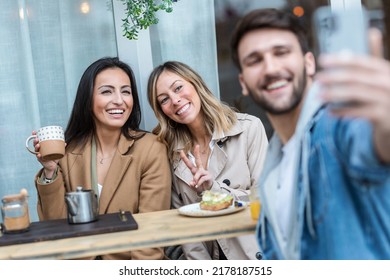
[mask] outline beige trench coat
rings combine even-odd
[[[216,143],[210,156],[208,170],[214,175],[214,182],[211,189],[213,191],[220,191],[232,194],[236,200],[249,201],[248,197],[251,187],[256,185],[262,169],[266,153],[268,142],[264,127],[259,118],[250,115],[237,113],[238,121],[236,125],[221,138],[215,135],[212,138]],[[174,172],[172,196],[172,204],[174,208],[178,208],[184,205],[201,202],[201,197],[187,185],[192,179],[192,174],[181,159],[173,165]],[[227,259],[237,260],[252,259],[256,259],[256,253],[260,250],[254,235],[247,235],[234,238],[222,239],[217,240]],[[187,259],[219,259],[219,253],[215,241],[198,243],[183,244],[183,250]],[[181,145],[176,149],[182,149]]]
[[[117,212],[121,209],[133,213],[149,212],[169,209],[171,192],[171,172],[167,154],[166,146],[157,140],[155,135],[148,133],[138,140],[127,140],[122,134],[116,151],[104,182],[100,198],[99,213],[103,214]],[[43,173],[41,169],[36,177],[35,181],[38,193],[38,213],[40,220],[45,220],[65,218],[67,213],[64,198],[66,192],[76,191],[76,186],[82,186],[87,189],[91,189],[91,146],[90,141],[84,149],[76,148],[72,151],[67,151],[65,157],[60,160],[58,175],[52,183],[46,184],[40,184],[39,176]],[[162,248],[147,249],[102,256],[103,259],[164,259],[164,254]]]

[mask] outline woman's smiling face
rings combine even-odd
[[[133,105],[133,98],[131,88],[130,79],[126,73],[121,68],[110,68],[104,70],[97,75],[94,83],[93,98],[93,111],[96,127],[112,129],[113,128],[117,129],[122,127],[128,119],[132,111]]]
[[[161,73],[156,83],[157,95],[157,100],[164,114],[174,121],[181,124],[190,125],[196,120],[201,109],[201,102],[198,94],[193,85],[175,73],[166,70]]]

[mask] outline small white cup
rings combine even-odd
[[[47,126],[39,129],[36,135],[29,136],[26,140],[26,147],[28,151],[34,154],[39,154],[33,150],[29,149],[29,142],[36,137],[37,137],[40,145],[40,149],[39,153],[41,154],[43,160],[57,160],[63,157],[65,153],[65,146],[64,131],[61,126]]]

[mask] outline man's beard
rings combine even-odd
[[[268,113],[274,115],[281,115],[293,111],[300,103],[303,97],[307,82],[306,69],[305,67],[300,78],[299,76],[298,85],[293,88],[293,92],[288,104],[282,107],[277,107],[271,102],[267,100],[262,96],[258,96],[252,91],[249,92],[255,102],[261,107]]]

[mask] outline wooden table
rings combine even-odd
[[[249,208],[243,210],[229,215],[213,217],[189,217],[180,215],[176,209],[172,210],[138,214],[133,215],[139,226],[138,230],[134,230],[69,238],[47,241],[29,243],[5,246],[0,246],[0,259],[71,259],[90,256],[129,251],[136,249],[159,247],[224,238],[233,237],[241,235],[253,234],[255,231],[256,222],[251,219],[250,215]]]

